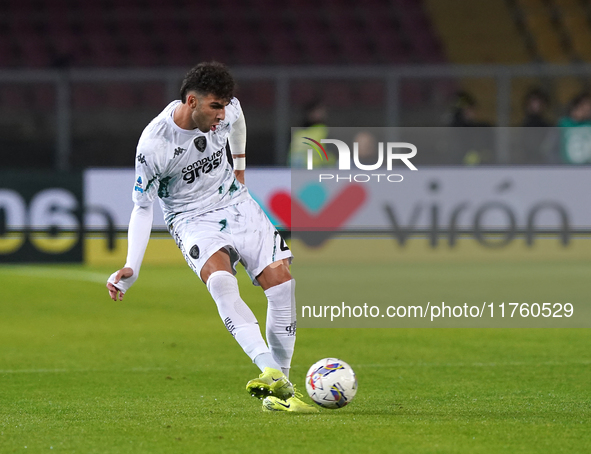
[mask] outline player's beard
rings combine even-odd
[[[192,117],[193,120],[197,126],[197,127],[201,132],[206,133],[212,130],[212,126],[217,123],[216,118],[212,119],[207,117],[204,113],[197,110],[193,112]]]

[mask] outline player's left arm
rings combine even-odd
[[[244,115],[239,104],[238,103],[239,114],[238,118],[232,125],[232,129],[228,139],[232,156],[234,163],[234,171],[236,178],[240,183],[245,184],[245,179],[244,179],[246,164],[246,124]]]

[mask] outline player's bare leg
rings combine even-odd
[[[228,330],[247,354],[263,372],[258,379],[251,380],[247,386],[247,391],[256,397],[261,398],[272,395],[285,399],[293,395],[293,387],[287,378],[281,371],[281,367],[275,360],[263,338],[257,321],[253,313],[240,296],[237,280],[232,273],[229,255],[225,249],[221,249],[210,257],[201,270],[201,277],[217,305],[219,314]]]
[[[210,277],[214,272],[219,271],[224,271],[232,273],[232,269],[228,252],[224,249],[220,249],[209,258],[202,268],[200,276],[204,283],[208,284],[207,283]]]

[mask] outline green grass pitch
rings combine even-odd
[[[299,329],[291,379],[304,391],[303,379],[308,367],[320,357],[339,356],[353,366],[359,379],[359,391],[351,405],[339,410],[322,410],[318,415],[263,414],[260,403],[244,391],[245,382],[259,373],[225,329],[203,284],[184,265],[162,267],[146,264],[139,280],[121,303],[109,300],[104,284],[112,267],[54,266],[0,267],[0,453],[24,452],[111,453],[305,452],[490,453],[591,453],[591,345],[588,329]],[[265,317],[265,299],[261,290],[250,285],[244,272],[239,274],[243,296],[263,324]],[[443,290],[450,293],[462,283],[462,265],[441,264],[449,277]],[[425,270],[422,263],[409,264],[404,268],[415,277]],[[561,265],[545,261],[549,273]],[[536,291],[553,284],[540,279]],[[505,270],[522,266],[507,262]]]

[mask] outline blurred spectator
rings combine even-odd
[[[573,98],[569,105],[567,115],[559,120],[558,124],[561,134],[561,143],[560,150],[562,161],[569,164],[591,164],[591,94],[587,92],[583,92]]]
[[[476,165],[492,163],[493,157],[493,141],[491,131],[487,130],[492,125],[479,119],[478,106],[476,99],[469,92],[461,91],[456,94],[452,109],[452,117],[449,126],[462,128],[455,134],[456,152],[458,155],[455,161],[465,165]],[[480,128],[473,130],[467,130],[463,128]]]
[[[450,126],[455,127],[485,127],[492,126],[488,123],[478,119],[478,104],[475,98],[470,93],[463,91],[457,93],[455,99],[452,110],[452,117]]]
[[[515,132],[520,141],[518,146],[512,150],[511,162],[519,164],[557,164],[559,160],[553,150],[557,149],[557,138],[555,129],[548,118],[548,112],[550,105],[550,99],[546,92],[536,86],[527,92],[523,99],[523,110],[524,116],[521,126],[528,129],[516,129]]]
[[[525,96],[523,102],[524,118],[521,126],[526,127],[547,127],[552,126],[551,122],[547,118],[549,106],[550,104],[548,95],[542,90],[536,87],[529,90]]]
[[[327,109],[324,103],[317,100],[307,106],[305,110],[305,115],[302,124],[303,129],[299,128],[292,136],[292,140],[288,165],[294,168],[305,168],[307,165],[307,154],[310,147],[303,142],[311,142],[305,138],[310,138],[318,142],[328,137],[328,126],[326,125],[327,115]],[[327,150],[328,160],[314,151],[312,155],[313,163],[314,168],[333,166],[336,162],[336,156]]]

